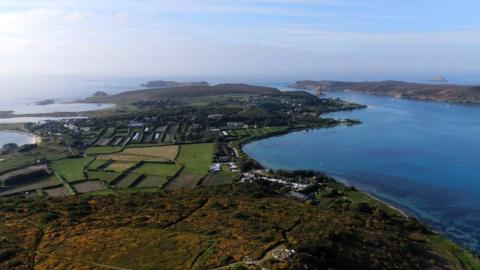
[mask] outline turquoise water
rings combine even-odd
[[[7,131],[0,131],[0,147],[8,143],[15,143],[20,146],[21,145],[32,143],[34,139],[34,137],[27,134],[15,132]]]
[[[480,250],[480,106],[401,100],[392,101],[390,97],[371,96],[351,93],[329,93],[328,95],[359,103],[369,105],[368,109],[329,114],[325,116],[336,118],[353,118],[361,120],[363,124],[351,127],[343,126],[332,128],[298,132],[254,142],[245,146],[244,150],[266,167],[277,169],[313,169],[325,172],[375,195],[403,209],[426,222],[435,230],[446,234],[458,242],[476,251]]]

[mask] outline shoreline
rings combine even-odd
[[[28,144],[34,144],[39,145],[42,141],[42,140],[41,136],[36,135],[36,134],[25,131],[19,130],[10,129],[6,129],[4,130],[0,130],[0,133],[4,132],[11,133],[15,133],[20,134],[26,136],[30,138],[30,142],[25,144],[19,145],[20,146]],[[9,143],[13,143],[11,142],[6,142]]]

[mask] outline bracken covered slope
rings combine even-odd
[[[195,97],[211,96],[233,94],[254,94],[258,95],[263,94],[274,94],[280,91],[274,88],[273,88],[240,84],[218,84],[220,85],[208,86],[189,86],[170,88],[163,88],[131,91],[109,96],[98,96],[89,98],[83,101],[86,102],[96,102],[115,103],[117,104],[126,102],[131,103],[148,100],[178,100],[187,99]]]
[[[288,197],[277,189],[264,184],[235,184],[212,188],[202,188],[183,190],[75,197],[60,199],[25,199],[13,198],[0,200],[0,269],[260,269],[260,265],[266,269],[477,269],[478,261],[469,254],[442,237],[430,232],[417,222],[390,211],[345,199],[357,191],[334,183],[325,184],[340,191],[345,196],[334,196],[330,193],[320,199],[318,205],[310,205]],[[286,261],[276,261],[271,258],[271,252],[280,249],[295,249],[295,255]]]

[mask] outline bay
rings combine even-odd
[[[297,132],[253,142],[244,146],[244,151],[268,168],[293,170],[298,169],[312,169],[324,172],[374,195],[402,209],[425,222],[435,230],[445,234],[459,243],[475,251],[480,251],[480,106],[417,101],[339,92],[326,95],[368,105],[368,109],[327,114],[322,117],[360,119],[364,124],[349,127],[343,126],[333,128]]]

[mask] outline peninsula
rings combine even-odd
[[[319,269],[478,269],[480,263],[476,257],[444,237],[431,231],[419,222],[351,187],[339,183],[321,173],[309,171],[272,171],[264,168],[242,151],[242,145],[249,141],[298,130],[360,124],[352,119],[339,120],[320,117],[323,112],[360,109],[364,106],[332,98],[322,98],[303,91],[283,91],[273,88],[239,84],[208,85],[130,91],[114,95],[100,94],[83,101],[116,103],[114,108],[98,112],[91,112],[88,119],[76,119],[24,125],[25,129],[43,138],[40,144],[12,149],[0,157],[5,159],[0,165],[0,219],[5,221],[0,228],[0,269],[50,269],[54,268],[121,269]]]
[[[434,83],[428,84],[414,83],[399,81],[374,81],[358,82],[336,81],[317,81],[306,80],[302,81],[298,81],[290,85],[293,88],[315,90],[320,92],[325,91],[351,91],[374,95],[393,96],[391,97],[421,100],[426,100],[447,102],[460,103],[480,104],[480,86],[461,85],[449,84],[442,84]]]

